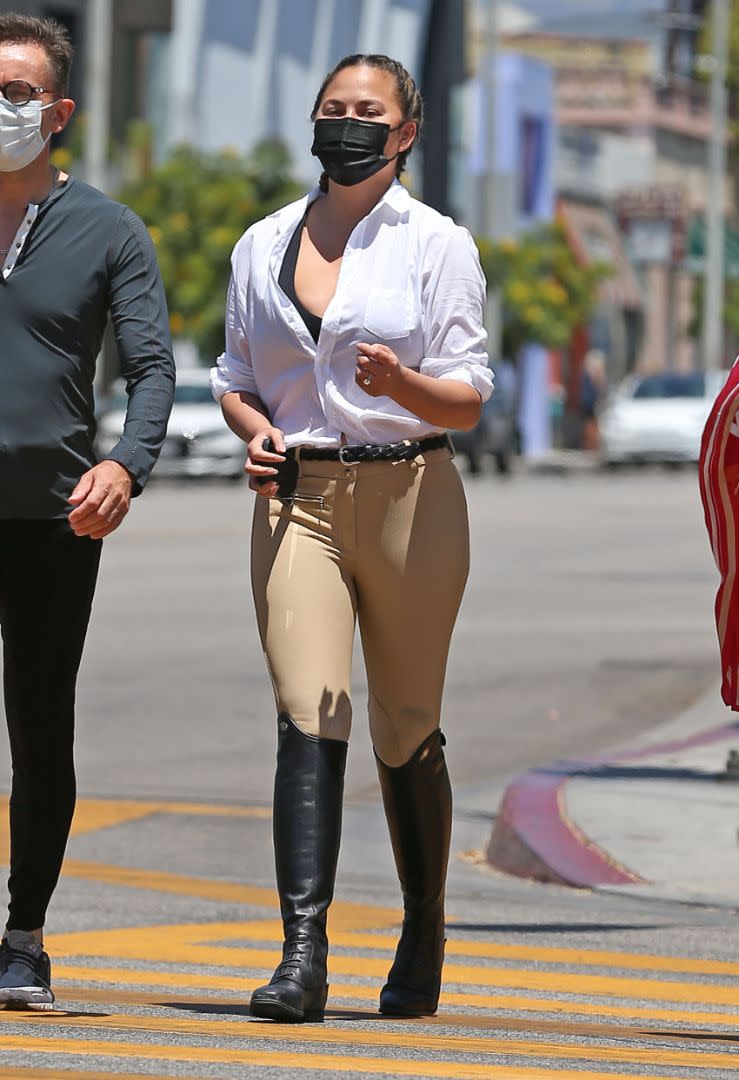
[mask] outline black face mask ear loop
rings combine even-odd
[[[388,134],[389,135],[396,131],[399,131],[408,121],[404,120],[394,128],[389,129]],[[397,159],[403,151],[399,150],[392,156],[386,158],[386,165],[393,161]],[[409,149],[409,147],[405,149]]]

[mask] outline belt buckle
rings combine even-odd
[[[349,450],[352,448],[348,445],[344,445],[339,448],[338,455],[340,463],[346,466],[350,466],[356,462],[349,461],[344,458],[344,452]]]

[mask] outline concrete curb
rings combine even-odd
[[[525,471],[531,474],[538,475],[566,476],[575,473],[583,473],[594,472],[603,466],[598,452],[578,450],[554,450],[540,456],[522,459],[522,464]]]
[[[604,766],[647,759],[721,741],[739,731],[739,723],[729,723],[682,739],[601,757],[557,763],[529,771],[516,778],[505,790],[485,854],[487,862],[496,869],[517,877],[580,888],[645,885],[649,882],[633,870],[624,866],[588,838],[568,816],[564,795],[565,784],[573,777],[593,775]]]

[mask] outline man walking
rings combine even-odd
[[[74,810],[76,792],[73,754],[75,685],[93,598],[103,538],[119,526],[158,458],[172,402],[174,375],[165,298],[151,241],[141,221],[129,210],[49,165],[49,139],[69,123],[75,103],[67,97],[72,51],[66,30],[53,20],[8,13],[0,16],[0,626],[3,642],[5,708],[10,739],[11,757],[9,919],[0,949],[0,1007],[52,1008],[49,958],[43,950],[43,929],[47,907],[58,879]],[[93,384],[95,363],[109,314],[112,319],[130,399],[122,438],[104,461],[95,463]]]

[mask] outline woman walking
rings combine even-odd
[[[234,249],[226,322],[226,351],[212,371],[212,385],[229,425],[247,444],[250,485],[258,494],[252,534],[252,581],[259,628],[278,707],[278,746],[274,801],[274,848],[285,940],[282,960],[269,984],[252,993],[252,1014],[290,1022],[322,1019],[327,996],[327,911],[332,899],[340,840],[344,770],[351,722],[350,673],[355,623],[359,622],[369,687],[369,720],[388,825],[404,901],[403,928],[394,963],[380,997],[380,1012],[396,1015],[431,1015],[437,1010],[444,950],[444,897],[452,814],[451,793],[439,723],[448,648],[468,572],[468,527],[464,495],[445,430],[473,428],[491,388],[482,318],[485,286],[476,250],[468,232],[411,197],[397,179],[422,126],[422,102],[408,71],[389,57],[356,55],[344,58],[325,79],[314,106],[314,152],[324,168],[319,190],[250,227]]]

